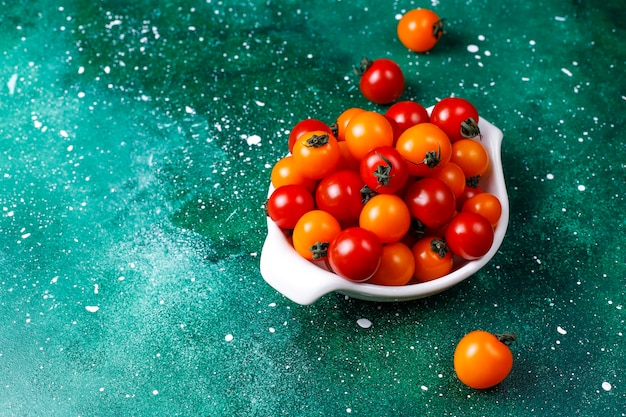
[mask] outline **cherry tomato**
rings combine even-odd
[[[313,192],[317,184],[317,181],[313,179],[304,177],[295,166],[293,156],[289,155],[282,158],[273,166],[271,174],[271,182],[275,189],[276,189],[284,185],[293,184],[301,185],[311,192]]]
[[[315,131],[323,131],[332,134],[332,128],[325,123],[319,120],[315,119],[304,119],[299,122],[294,126],[290,132],[288,140],[288,148],[289,152],[293,152],[293,146],[297,140],[305,133]]]
[[[285,229],[293,229],[300,217],[309,211],[314,209],[314,199],[310,192],[304,187],[300,185],[293,184],[280,187],[274,190],[268,199],[266,206],[269,217],[275,222],[278,227]]]
[[[396,121],[400,134],[410,127],[420,123],[429,122],[429,116],[425,107],[418,103],[413,101],[400,101],[389,107],[385,113],[385,115]]]
[[[311,132],[305,132],[295,143],[293,149],[293,155],[295,167],[305,177],[315,179],[320,179],[334,171],[341,158],[341,151],[337,142],[333,135],[323,131],[313,131]]]
[[[450,159],[452,149],[451,144],[445,132],[433,124],[429,123],[420,123],[409,128],[401,134],[395,146],[402,156],[407,160],[410,173],[415,176],[420,177],[427,176],[433,173],[434,168],[446,165]]]
[[[409,173],[407,163],[395,148],[391,147],[379,147],[367,153],[360,161],[360,175],[365,184],[371,189],[378,193],[389,194],[395,193],[401,189],[406,183],[409,177]]]
[[[393,194],[380,194],[371,198],[364,206],[361,212],[359,220],[359,226],[375,233],[383,243],[389,243],[399,241],[408,231],[411,224],[411,217],[408,208],[401,198]]]
[[[434,106],[430,116],[430,121],[441,128],[448,136],[452,143],[465,138],[472,138],[480,136],[480,131],[478,126],[479,116],[477,111],[473,104],[463,98],[451,97],[443,99]]]
[[[496,195],[486,192],[484,192],[476,195],[467,200],[463,205],[461,211],[468,212],[472,212],[481,215],[487,219],[495,229],[501,216],[502,210],[502,206],[500,201]]]
[[[360,213],[363,206],[361,192],[361,190],[365,184],[357,172],[348,170],[336,171],[323,178],[319,183],[315,193],[315,201],[318,209],[326,211],[335,217],[343,227],[358,224]]]
[[[397,34],[402,44],[407,48],[415,52],[426,52],[433,48],[439,40],[444,32],[443,27],[443,20],[439,18],[435,12],[427,9],[418,8],[410,11],[403,15],[397,26]]]
[[[384,146],[392,146],[394,141],[393,130],[391,125],[384,115],[371,111],[366,111],[357,114],[351,119],[346,129],[345,135],[345,139],[348,145],[348,148],[353,156],[359,161],[370,151],[376,148]]]
[[[439,179],[448,185],[453,192],[455,198],[459,198],[465,189],[466,185],[466,179],[463,170],[456,164],[452,162],[448,162],[448,163],[439,169],[434,172],[430,177]]]
[[[328,258],[329,264],[333,272],[348,280],[355,282],[362,282],[367,280],[374,275],[380,265],[383,248],[382,244],[376,235],[372,232],[359,227],[352,227],[341,231],[333,241],[329,244],[328,251]]]
[[[452,144],[451,162],[456,163],[463,171],[466,177],[466,181],[470,181],[470,184],[477,184],[480,177],[484,175],[489,165],[489,158],[485,149],[481,143],[477,141],[469,139],[462,139]]]
[[[453,259],[452,254],[449,250],[445,242],[442,238],[434,236],[429,236],[421,239],[416,242],[411,249],[414,257],[415,264],[414,277],[417,282],[427,282],[444,276],[450,273],[453,267]]]
[[[360,89],[365,98],[377,104],[388,104],[397,100],[403,93],[405,86],[405,80],[401,68],[392,60],[383,58],[372,60],[363,57],[359,69],[355,70],[360,74]]]
[[[466,260],[472,260],[480,258],[487,253],[493,244],[494,232],[490,222],[484,217],[478,214],[470,212],[460,212],[452,218],[446,229],[445,238],[448,247],[457,255]]]
[[[480,330],[475,330],[465,335],[457,345],[454,354],[454,368],[459,379],[469,387],[477,389],[484,389],[492,387],[502,382],[511,372],[513,365],[513,357],[508,344],[515,340],[515,335],[496,335]]]
[[[374,275],[368,281],[368,283],[379,285],[394,286],[401,286],[407,284],[413,277],[415,262],[411,249],[405,244],[401,242],[394,242],[383,246],[380,266]]]
[[[341,153],[340,160],[335,170],[350,170],[354,171],[359,172],[360,166],[360,162],[356,159],[352,155],[349,150],[347,144],[344,140],[338,142]]]
[[[326,259],[328,246],[331,241],[340,233],[341,227],[338,221],[330,214],[321,210],[312,210],[301,216],[294,228],[292,237],[294,249],[304,258],[310,260],[321,260]]]
[[[435,178],[431,178],[427,177],[419,180],[412,184],[406,192],[404,199],[411,215],[422,223],[426,228],[435,229],[447,224],[453,216],[456,210],[456,203],[454,195],[451,189],[442,181]]]
[[[337,131],[337,141],[345,141],[345,132],[348,125],[354,116],[365,111],[364,109],[353,107],[355,108],[349,108],[344,111],[339,115],[335,124]]]

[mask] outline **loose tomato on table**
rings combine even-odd
[[[317,119],[304,119],[299,122],[291,129],[288,140],[288,148],[289,152],[293,152],[293,147],[296,141],[304,134],[308,132],[317,131],[323,131],[333,135],[332,128],[322,121]]]
[[[351,119],[347,126],[345,133],[345,140],[352,155],[359,161],[370,151],[376,148],[393,145],[394,135],[392,127],[389,121],[382,114],[372,111],[366,111],[357,114]]]
[[[416,102],[407,100],[398,102],[389,107],[384,114],[394,120],[398,126],[400,134],[410,127],[420,123],[429,122],[429,116],[425,107]]]
[[[354,70],[360,77],[359,87],[361,92],[365,98],[377,104],[388,104],[397,100],[403,93],[405,86],[405,79],[401,69],[397,63],[390,59],[382,58],[371,60],[367,58],[362,58],[360,66]]]
[[[494,238],[494,231],[490,222],[484,217],[478,214],[470,212],[460,212],[454,216],[446,228],[445,239],[448,246],[455,254],[466,260],[475,260],[485,255],[492,246]]]
[[[383,243],[389,243],[398,241],[404,237],[408,231],[411,224],[411,217],[408,208],[401,198],[393,194],[380,194],[373,197],[364,205],[359,218],[359,226],[375,233]]]
[[[341,231],[330,243],[328,247],[328,261],[332,271],[342,277],[350,281],[357,282],[362,282],[368,280],[378,270],[381,260],[383,248],[382,244],[376,235],[372,232],[359,227],[351,227]]]
[[[407,160],[410,173],[417,177],[430,176],[437,167],[441,167],[448,163],[450,159],[452,150],[451,143],[445,132],[435,125],[431,123],[420,123],[409,128],[402,133],[398,139],[395,146],[402,156]]]
[[[314,131],[304,133],[295,143],[293,149],[293,158],[296,169],[306,178],[319,179],[334,171],[341,158],[341,151],[334,135],[324,131]]]
[[[362,199],[361,190],[365,184],[358,172],[347,170],[336,171],[321,179],[315,191],[315,202],[318,209],[326,211],[332,215],[344,226],[354,225],[358,224],[360,213],[363,206]]]
[[[444,23],[434,11],[428,9],[418,8],[405,13],[398,22],[397,29],[398,38],[405,47],[415,52],[427,52],[435,46],[444,32]]]
[[[415,264],[414,277],[417,282],[427,282],[444,276],[451,272],[453,267],[453,259],[452,254],[449,250],[443,238],[435,236],[427,236],[417,241],[411,249],[414,257]]]
[[[268,216],[275,222],[277,226],[283,229],[293,229],[302,215],[314,209],[315,203],[312,195],[303,185],[291,184],[282,186],[274,190],[267,201],[266,206]]]
[[[478,112],[472,103],[465,99],[456,97],[449,97],[443,99],[436,104],[431,111],[430,122],[441,128],[448,136],[452,143],[465,138],[469,138],[480,137],[480,130],[478,124],[479,120],[479,116]]]
[[[326,260],[328,245],[341,231],[341,227],[338,221],[330,214],[321,210],[311,210],[303,215],[296,224],[293,231],[292,238],[294,249],[304,258],[310,260]]]
[[[383,246],[380,265],[377,271],[367,282],[371,284],[390,286],[399,286],[406,285],[413,277],[415,266],[415,261],[411,249],[405,244],[401,242],[393,242]]]
[[[404,200],[412,217],[416,218],[427,228],[432,229],[436,229],[448,223],[453,216],[456,210],[456,201],[452,190],[442,181],[435,178],[426,177],[417,181],[410,186],[405,193]]]
[[[360,161],[360,175],[365,184],[372,190],[377,193],[386,194],[392,194],[397,192],[406,184],[409,177],[409,170],[406,162],[397,150],[392,147],[388,146],[374,149],[367,153]]]
[[[513,356],[508,345],[517,339],[514,334],[495,335],[481,330],[475,330],[465,335],[456,346],[453,359],[455,372],[460,380],[469,387],[477,389],[485,389],[490,388],[502,382],[511,372],[513,365]]]

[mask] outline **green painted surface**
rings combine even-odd
[[[482,1],[384,2],[206,1],[17,1],[0,1],[0,296],[0,416],[109,416],[113,415],[242,416],[450,416],[481,415],[624,416],[626,411],[626,267],[624,186],[626,181],[626,51],[623,1],[496,2]],[[360,97],[350,67],[362,57],[393,57],[404,69],[408,84],[404,97],[428,105],[451,94],[472,99],[481,115],[504,131],[503,158],[511,205],[510,229],[500,252],[483,271],[443,294],[403,304],[375,304],[329,294],[312,306],[297,306],[269,287],[257,271],[266,222],[262,210],[271,165],[284,153],[287,130],[303,117],[315,117],[331,121],[348,106],[380,110]],[[462,386],[453,374],[452,355],[457,339],[474,328],[518,332],[513,373],[501,386],[481,393]],[[447,20],[447,36],[427,56],[408,53],[395,37],[396,15],[416,6],[431,7]],[[361,317],[374,323],[369,329],[356,324]]]

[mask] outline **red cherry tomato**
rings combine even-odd
[[[509,374],[513,366],[513,357],[508,344],[515,340],[515,334],[495,335],[485,331],[477,330],[466,334],[458,343],[454,353],[454,368],[459,379],[469,387],[477,389],[484,389],[492,387],[502,382]]]
[[[372,232],[359,227],[352,227],[341,231],[333,241],[331,241],[328,247],[328,260],[332,271],[346,279],[355,282],[362,282],[367,280],[374,275],[380,265],[383,248],[382,244],[376,235]]]
[[[315,192],[315,201],[318,209],[323,210],[331,214],[344,226],[346,226],[358,224],[360,213],[363,206],[361,190],[365,184],[357,172],[348,170],[342,170],[331,173],[321,180]]]
[[[332,129],[325,123],[319,120],[315,119],[304,119],[299,122],[294,126],[290,132],[288,140],[288,148],[289,152],[293,152],[293,147],[296,141],[304,134],[308,132],[317,131],[323,131],[332,134]]]
[[[403,73],[398,64],[389,59],[383,58],[372,60],[363,57],[359,70],[360,75],[360,89],[365,98],[377,104],[388,104],[397,100],[403,93],[405,86],[405,81]]]
[[[440,127],[448,136],[452,143],[465,138],[472,138],[480,136],[480,131],[478,126],[479,118],[478,112],[472,103],[462,98],[453,97],[449,97],[443,99],[434,106],[430,116],[430,122]]]
[[[360,175],[365,184],[372,190],[378,193],[385,194],[393,194],[400,190],[406,183],[409,177],[409,173],[407,163],[395,148],[391,147],[379,147],[369,152],[361,159],[360,166]]]
[[[448,247],[457,255],[466,260],[473,260],[478,259],[486,254],[492,246],[494,238],[494,231],[489,221],[484,217],[478,214],[470,212],[460,212],[452,218],[446,229],[445,238]]]
[[[411,216],[415,218],[428,228],[433,229],[439,228],[449,222],[452,218],[456,210],[456,204],[455,197],[451,189],[441,180],[434,178],[423,178],[410,186],[405,195],[405,200]]]
[[[293,229],[302,215],[309,211],[314,209],[314,200],[310,192],[304,186],[292,184],[279,187],[274,190],[268,199],[266,206],[269,217],[275,222],[278,227],[285,229]]]
[[[400,101],[389,107],[385,113],[385,115],[396,121],[400,134],[410,127],[420,123],[429,122],[429,116],[425,107],[418,103],[413,101]]]

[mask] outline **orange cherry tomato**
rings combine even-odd
[[[351,108],[347,109],[339,115],[335,124],[337,129],[337,141],[345,141],[345,135],[346,129],[351,119],[356,115],[365,111],[364,109],[358,108]]]
[[[322,260],[326,258],[326,251],[329,244],[341,232],[341,227],[338,221],[330,214],[321,210],[312,210],[301,216],[294,228],[292,237],[294,249],[304,258],[310,260]]]
[[[359,172],[360,166],[360,162],[353,157],[349,150],[346,141],[340,141],[338,142],[340,149],[341,153],[341,157],[339,162],[335,170],[349,170]]]
[[[319,179],[334,171],[341,159],[341,151],[337,141],[333,135],[324,131],[313,131],[304,133],[296,142],[293,147],[293,156],[296,169],[306,178]]]
[[[476,330],[465,335],[458,343],[454,353],[454,368],[459,379],[469,387],[477,389],[484,389],[492,387],[500,383],[509,375],[513,365],[513,356],[507,344],[515,340],[515,335],[501,335],[497,336],[486,331]]]
[[[401,286],[406,284],[412,279],[415,265],[413,254],[410,248],[401,242],[395,242],[384,245],[382,254],[381,263],[377,271],[367,282],[373,284],[391,286]]]
[[[443,166],[439,169],[435,170],[430,177],[439,179],[448,185],[453,192],[455,198],[459,198],[463,192],[465,188],[466,184],[466,180],[465,175],[462,169],[456,164],[452,162],[449,162]]]
[[[434,12],[427,9],[419,8],[410,11],[403,15],[397,26],[397,32],[399,39],[404,46],[415,52],[427,52],[435,46],[444,32],[443,27],[443,20]]]
[[[285,185],[292,185],[290,184],[302,185],[312,193],[315,189],[317,181],[313,179],[304,177],[295,166],[293,156],[288,155],[276,162],[272,169],[271,176],[271,182],[275,189]]]
[[[450,160],[452,149],[451,143],[444,131],[432,123],[420,123],[409,128],[401,134],[395,146],[402,156],[407,160],[410,173],[415,176],[420,177],[432,175],[434,169],[445,166]]]
[[[392,146],[394,141],[394,134],[392,126],[385,116],[379,113],[371,111],[366,111],[358,114],[352,118],[347,126],[345,134],[345,139],[351,154],[359,161],[370,151],[376,148],[386,146]]]
[[[415,264],[414,277],[417,282],[427,282],[441,277],[451,272],[453,267],[453,259],[452,254],[448,249],[443,238],[433,236],[429,236],[421,239],[415,243],[411,249],[414,257]]]
[[[473,180],[477,182],[480,177],[485,173],[489,165],[489,158],[486,150],[480,142],[472,139],[463,139],[457,141],[452,144],[452,149],[450,161],[455,163],[460,166],[466,176],[466,180]]]
[[[371,198],[363,207],[359,219],[359,226],[376,234],[383,243],[389,243],[398,241],[403,238],[410,228],[411,222],[411,218],[408,207],[402,199],[396,195],[392,194],[380,194]]]
[[[467,200],[463,205],[461,211],[472,212],[481,215],[487,219],[495,229],[502,214],[502,206],[500,201],[496,195],[487,192],[483,192],[475,195]]]

